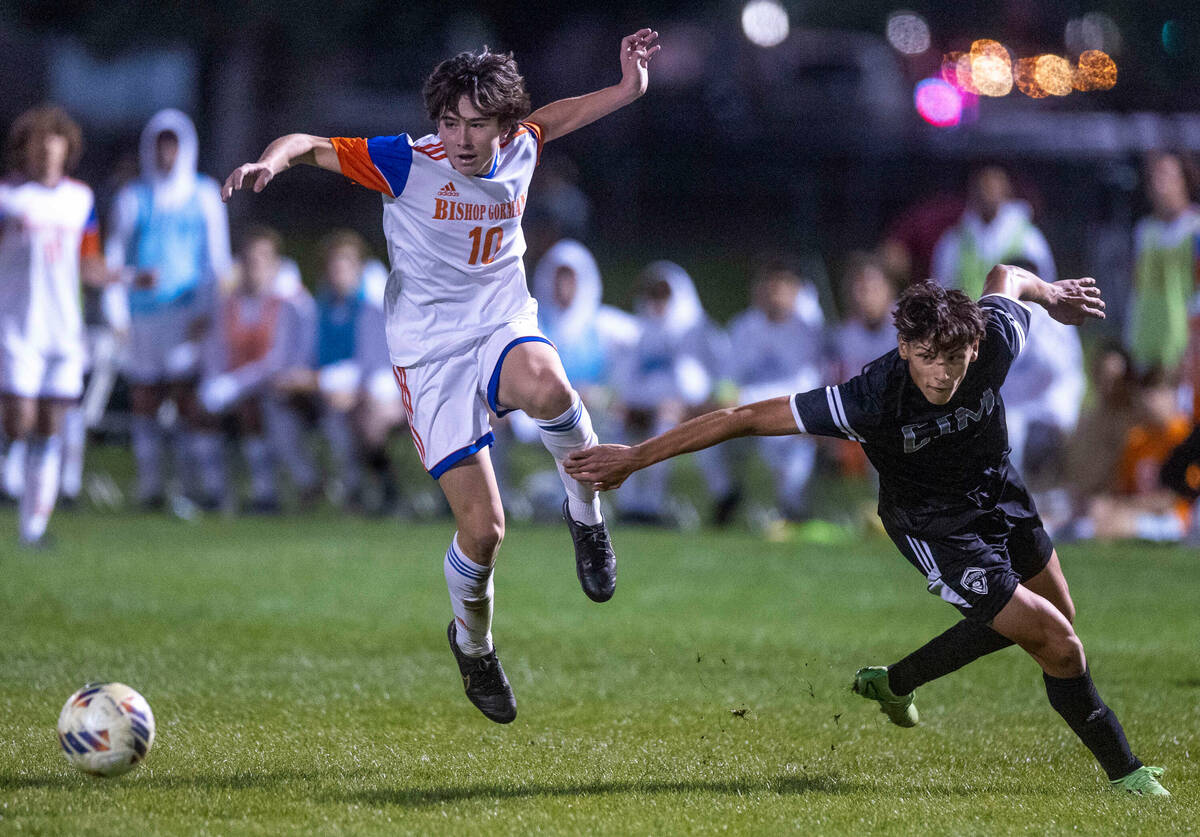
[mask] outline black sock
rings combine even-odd
[[[1012,641],[1002,636],[986,625],[964,619],[898,662],[889,667],[889,684],[894,694],[903,695],[910,693],[919,686],[953,672],[981,657],[1012,645]]]
[[[381,447],[372,449],[366,452],[363,458],[370,471],[380,477],[391,477],[391,461],[386,448]]]
[[[369,471],[379,480],[382,493],[382,500],[385,507],[390,507],[398,500],[399,492],[392,466],[392,462],[385,446],[368,450],[363,457]]]
[[[1075,678],[1056,678],[1044,673],[1047,694],[1051,705],[1096,758],[1110,780],[1120,779],[1140,767],[1142,763],[1131,752],[1122,727],[1115,714],[1100,698],[1091,679],[1090,670],[1086,670],[1083,675]]]

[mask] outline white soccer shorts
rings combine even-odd
[[[524,317],[499,327],[489,335],[475,340],[453,354],[406,368],[397,367],[393,369],[407,415],[414,444],[426,470],[436,479],[460,461],[493,443],[490,414],[501,416],[510,411],[497,403],[500,373],[505,358],[511,349],[523,343],[535,341],[553,345],[539,330],[534,317]]]
[[[49,356],[40,351],[14,349],[10,347],[0,352],[0,392],[25,398],[51,398],[75,400],[82,395],[85,360],[82,350],[66,355]]]

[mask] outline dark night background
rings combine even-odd
[[[0,122],[45,99],[61,101],[82,121],[89,144],[79,175],[108,197],[128,168],[142,124],[158,108],[173,104],[194,115],[201,133],[201,170],[217,177],[256,155],[271,138],[290,131],[344,135],[429,131],[419,100],[419,85],[437,60],[462,49],[512,50],[522,66],[534,105],[615,82],[619,38],[645,24],[659,29],[664,51],[652,67],[650,92],[638,103],[549,147],[531,200],[548,177],[577,186],[591,203],[590,222],[579,233],[597,251],[616,303],[626,303],[630,278],[645,261],[666,256],[690,268],[710,309],[721,319],[745,304],[745,272],[757,253],[798,250],[814,274],[835,274],[847,250],[873,247],[902,208],[938,190],[960,190],[972,163],[1005,162],[1053,247],[1062,275],[1086,272],[1124,282],[1122,254],[1099,242],[1129,229],[1145,208],[1139,193],[1138,156],[1150,146],[1200,148],[1200,17],[1190,2],[1036,2],[1029,0],[934,2],[786,2],[792,33],[779,48],[756,47],[741,33],[741,2],[557,4],[332,3],[17,2],[0,7]],[[937,72],[942,54],[984,37],[999,39],[1017,56],[1069,52],[1063,36],[1069,22],[1089,13],[1107,14],[1118,32],[1119,84],[1111,91],[1032,100],[1015,91],[1004,99],[980,99],[977,116],[950,130],[926,125],[913,109],[913,84]],[[290,173],[264,195],[232,204],[233,229],[250,220],[268,221],[283,230],[304,267],[311,241],[332,226],[354,226],[382,249],[377,196],[319,172]],[[921,14],[931,27],[932,46],[923,56],[903,56],[883,36],[889,14],[902,8]]]

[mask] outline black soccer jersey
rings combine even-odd
[[[880,475],[879,513],[884,522],[906,532],[936,535],[959,531],[1000,502],[1006,480],[1015,479],[1008,461],[1008,438],[1000,389],[1011,365],[1024,346],[1032,312],[1022,303],[1005,295],[987,295],[978,302],[985,313],[986,329],[978,355],[952,399],[946,405],[931,405],[911,379],[907,364],[895,349],[872,362],[859,375],[842,384],[795,395],[791,404],[800,431],[858,441]]]

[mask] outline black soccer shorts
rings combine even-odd
[[[1047,565],[1053,552],[1053,545],[1036,512],[1029,516],[1013,517],[998,507],[976,519],[970,530],[943,536],[929,537],[903,532],[885,523],[886,530],[903,555],[926,577],[928,591],[957,607],[966,618],[988,624],[1010,600],[1018,584],[1035,576]]]

